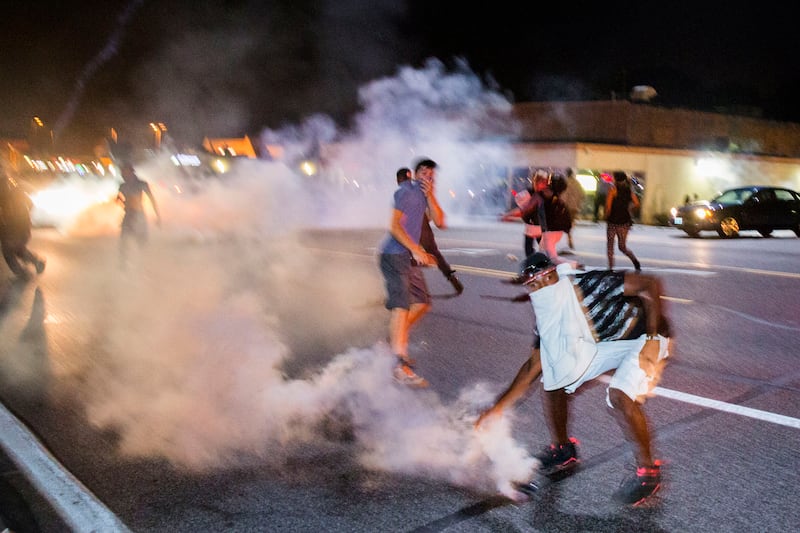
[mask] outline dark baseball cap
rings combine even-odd
[[[518,276],[510,280],[509,283],[527,285],[535,279],[555,269],[556,265],[552,262],[546,254],[539,252],[530,255],[523,260],[520,266],[520,270]]]

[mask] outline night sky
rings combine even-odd
[[[798,75],[793,15],[763,1],[750,11],[728,2],[598,2],[584,3],[349,0],[272,0],[192,1],[184,0],[14,2],[5,7],[0,24],[0,136],[26,136],[32,116],[41,116],[63,147],[82,146],[106,135],[111,127],[132,140],[148,135],[147,124],[154,121],[166,123],[174,137],[197,143],[205,136],[235,136],[290,124],[316,113],[328,115],[344,128],[359,109],[358,91],[367,81],[395,75],[401,66],[421,67],[432,56],[452,67],[463,61],[489,87],[496,88],[512,101],[591,100],[627,97],[633,85],[651,85],[658,92],[654,105],[732,112],[800,123],[800,106],[795,95]]]

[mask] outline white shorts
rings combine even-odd
[[[587,369],[579,379],[565,388],[566,393],[573,393],[583,384],[594,379],[608,371],[616,369],[610,381],[608,388],[614,388],[620,390],[633,400],[643,402],[660,380],[660,375],[664,360],[669,356],[669,338],[660,337],[660,344],[657,362],[645,370],[640,365],[639,355],[645,343],[646,334],[636,339],[598,342],[597,347],[597,353]],[[606,400],[611,408],[607,388]]]

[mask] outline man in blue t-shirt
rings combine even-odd
[[[424,250],[420,243],[423,220],[425,215],[439,228],[445,227],[444,214],[434,194],[433,181],[437,164],[429,159],[422,159],[415,166],[414,177],[399,184],[394,194],[394,202],[389,231],[380,246],[380,268],[385,280],[387,295],[385,307],[391,311],[389,334],[391,348],[398,359],[394,372],[395,379],[404,384],[419,387],[427,386],[427,381],[414,372],[413,361],[408,354],[408,341],[410,328],[430,309],[430,297],[421,267],[436,265],[435,257]]]
[[[451,284],[455,290],[458,296],[465,290],[463,285],[456,275],[456,271],[451,266],[439,249],[432,229],[427,216],[424,216],[421,230],[420,243],[426,251],[432,254],[436,258],[437,266],[441,273]],[[411,179],[412,175],[411,169],[403,167],[396,172],[397,184]]]

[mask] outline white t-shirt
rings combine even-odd
[[[567,275],[574,270],[566,263],[557,266],[559,281],[555,284],[538,290],[529,294],[536,317],[540,341],[540,350],[542,365],[542,382],[545,390],[554,390],[568,386],[582,376],[597,353],[596,343],[573,284]]]

